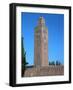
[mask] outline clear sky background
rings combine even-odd
[[[36,29],[33,29],[37,26],[39,17],[42,16],[44,17],[46,24],[46,25],[48,29],[48,60],[50,61],[54,61],[58,60],[59,61],[63,64],[64,64],[64,15],[62,14],[53,14],[37,13],[30,13],[22,12],[21,15],[21,25],[22,23],[21,27],[22,31],[22,35],[24,39],[24,48],[26,52],[26,59],[29,64],[29,65],[33,65],[34,63],[34,30]]]

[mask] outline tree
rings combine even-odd
[[[26,61],[26,53],[24,49],[23,40],[23,36],[22,38],[22,77],[24,74],[24,72],[26,68],[26,66],[28,63]]]
[[[56,62],[54,61],[49,62],[49,65],[61,65],[61,62],[57,60]]]
[[[56,65],[61,65],[61,62],[57,60],[56,63]]]
[[[50,64],[48,65],[55,65],[55,62],[53,61],[48,63]]]
[[[56,62],[52,61],[52,65],[55,65],[55,63]]]

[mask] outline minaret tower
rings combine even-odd
[[[38,67],[44,66],[48,66],[49,65],[48,60],[48,32],[47,28],[45,24],[45,19],[42,17],[40,17],[38,21],[38,25],[35,27],[34,38],[34,64],[36,67],[40,66]]]

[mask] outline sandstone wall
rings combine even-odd
[[[36,67],[26,68],[26,70],[24,72],[24,76],[26,77],[39,76],[51,76],[60,75],[64,75],[64,66],[62,65],[58,66],[54,66],[42,67]]]

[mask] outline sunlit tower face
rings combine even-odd
[[[34,49],[34,63],[36,67],[39,66],[48,66],[49,65],[48,60],[48,32],[47,28],[45,24],[45,19],[42,17],[40,17],[38,21],[38,25],[35,29],[34,38],[35,36],[34,42],[34,46],[35,44]]]

